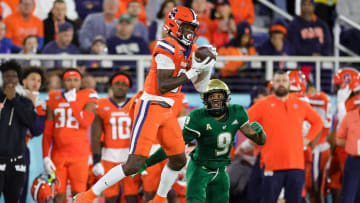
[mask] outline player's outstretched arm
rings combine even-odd
[[[259,145],[264,145],[266,142],[266,135],[264,131],[262,126],[257,122],[252,122],[251,124],[247,123],[240,128],[241,132],[247,137]]]

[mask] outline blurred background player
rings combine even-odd
[[[94,122],[92,126],[92,149],[94,165],[92,170],[95,176],[103,175],[118,164],[123,163],[127,160],[130,143],[130,139],[132,122],[132,118],[122,110],[122,107],[126,105],[129,100],[127,94],[132,85],[132,81],[130,76],[122,71],[112,76],[109,82],[110,87],[113,93],[112,97],[99,99]],[[130,177],[126,177],[121,181],[123,188],[122,193],[125,197],[127,203],[137,203],[137,198],[139,183],[138,178],[131,179]],[[107,203],[116,202],[120,191],[120,181],[104,191],[103,194]],[[103,133],[103,140],[101,145],[101,137]]]
[[[39,98],[40,90],[45,81],[44,70],[40,67],[28,67],[24,69],[22,77],[22,83],[24,90],[24,95],[31,100],[35,108],[37,113],[37,117],[34,123],[27,133],[26,142],[33,137],[41,135],[44,129],[44,124],[46,117],[46,103]],[[26,189],[24,189],[21,198],[21,202],[26,202],[27,189],[29,180],[29,170],[27,170],[25,179],[25,183]],[[30,152],[28,147],[26,147],[25,154],[26,167],[30,170]]]
[[[28,129],[32,128],[33,124],[36,119],[36,113],[33,105],[30,99],[16,93],[16,87],[21,76],[21,66],[14,61],[8,61],[0,64],[0,69],[2,74],[3,86],[0,90],[0,143],[2,143],[0,150],[0,195],[4,195],[5,202],[19,202],[22,191],[28,188],[24,185],[27,170],[25,156],[26,144],[25,139]]]
[[[93,121],[96,108],[97,94],[94,89],[89,89],[79,90],[81,83],[81,75],[79,71],[75,69],[67,69],[62,73],[62,78],[64,87],[64,91],[53,91],[49,92],[49,99],[47,103],[47,114],[43,136],[43,159],[45,172],[50,175],[54,170],[60,182],[60,186],[55,198],[56,203],[65,201],[66,189],[67,181],[70,180],[71,190],[72,194],[85,191],[88,175],[88,160],[90,153],[90,146],[87,135],[87,131]],[[51,155],[50,148],[52,142]]]
[[[130,154],[126,163],[113,168],[95,184],[92,188],[75,199],[76,202],[90,202],[104,190],[124,178],[139,171],[142,166],[149,155],[152,145],[156,138],[169,156],[169,161],[162,171],[160,183],[155,197],[152,201],[153,203],[164,202],[168,193],[178,176],[179,172],[186,164],[185,145],[182,136],[181,129],[175,117],[172,113],[172,107],[180,92],[182,84],[189,80],[192,80],[196,89],[201,92],[205,87],[210,78],[211,68],[215,65],[216,61],[208,57],[201,62],[196,61],[193,56],[197,46],[192,42],[195,40],[198,27],[197,17],[194,11],[186,7],[179,6],[172,9],[169,13],[164,27],[171,36],[158,41],[153,53],[152,64],[150,71],[145,81],[143,94],[136,104],[134,118],[136,118],[133,129],[131,141]],[[209,46],[210,50],[215,57],[216,55],[216,49]],[[199,73],[205,75],[198,80]]]
[[[340,195],[342,187],[342,181],[344,169],[345,162],[347,155],[345,151],[342,147],[335,146],[336,142],[335,140],[336,130],[339,126],[343,118],[347,112],[352,110],[360,105],[359,98],[360,98],[358,94],[360,89],[359,73],[356,69],[350,68],[343,68],[336,73],[333,78],[333,82],[335,90],[337,94],[336,101],[337,110],[336,117],[337,120],[334,125],[334,129],[331,135],[328,139],[332,147],[332,156],[330,166],[328,173],[329,178],[328,179],[327,187],[330,188],[331,194],[333,198],[333,202],[336,203],[340,202]]]
[[[242,133],[257,144],[264,145],[266,141],[266,137],[261,126],[257,123],[249,124],[249,120],[246,111],[242,106],[229,104],[230,96],[230,91],[225,83],[218,79],[214,79],[209,82],[207,89],[202,96],[205,107],[191,111],[186,119],[183,131],[183,135],[186,145],[195,139],[197,139],[197,145],[190,155],[191,159],[187,168],[186,177],[187,184],[186,197],[187,202],[207,202],[211,203],[220,202],[229,202],[229,194],[230,184],[228,175],[225,168],[230,162],[230,151],[232,147],[236,133],[240,129]],[[165,152],[161,149],[147,160],[144,167],[152,165],[158,160],[166,158]]]
[[[285,72],[277,71],[272,79],[273,83],[274,95],[271,95],[259,101],[247,110],[251,121],[258,121],[264,128],[264,130],[267,134],[267,142],[261,152],[261,159],[260,163],[264,170],[264,179],[263,202],[276,202],[283,186],[285,189],[285,198],[287,202],[296,202],[300,203],[302,200],[302,192],[305,178],[304,165],[304,147],[308,145],[318,134],[323,124],[321,118],[311,106],[305,102],[301,100],[295,95],[289,94],[290,86],[290,80],[289,75]],[[303,123],[306,119],[312,125],[305,137],[302,135]],[[277,119],[272,118],[276,115]],[[281,139],[281,145],[279,142]]]
[[[327,140],[330,132],[332,121],[332,116],[331,101],[329,97],[326,93],[322,92],[317,92],[314,86],[308,82],[307,85],[307,93],[309,100],[310,105],[312,106],[321,117],[323,121],[323,127],[320,136],[317,136],[315,140],[311,143],[312,155],[313,157],[311,171],[311,187],[307,188],[310,193],[310,197],[312,202],[324,202],[324,191],[321,191],[322,185],[325,181],[323,181],[326,166],[329,160],[330,156],[330,146]]]

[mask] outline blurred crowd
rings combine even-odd
[[[0,53],[17,53],[29,55],[29,59],[21,61],[22,66],[40,65],[48,69],[70,67],[76,65],[68,60],[45,60],[41,61],[31,59],[32,54],[80,54],[103,55],[109,54],[122,55],[150,55],[157,40],[163,37],[164,33],[163,27],[165,18],[170,9],[178,5],[190,6],[197,14],[200,25],[196,42],[200,45],[211,44],[217,47],[219,55],[232,56],[252,55],[327,56],[333,55],[333,38],[332,29],[337,15],[343,15],[350,18],[356,23],[360,23],[357,7],[358,1],[346,1],[302,0],[300,16],[294,13],[295,8],[294,1],[288,0],[274,0],[274,4],[295,17],[291,22],[260,4],[251,0],[89,0],[85,1],[77,0],[53,0],[44,2],[39,0],[2,0],[0,6]],[[98,60],[94,59],[87,61],[77,61],[76,66],[83,72],[97,72],[97,81],[103,81],[102,75],[108,76],[105,70],[98,72],[90,69],[112,68],[135,72],[136,61],[114,61]],[[218,64],[221,68],[216,70],[216,77],[223,78],[241,77],[241,71],[254,67],[261,67],[261,64],[251,63],[244,61],[229,61],[222,64]],[[355,53],[359,54],[360,50],[357,42],[360,37],[360,32],[349,27],[342,27],[341,43]],[[300,67],[309,79],[314,71],[314,64],[308,63],[293,63],[277,62],[273,64],[278,69]],[[260,76],[251,76],[257,78]]]

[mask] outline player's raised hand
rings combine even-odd
[[[69,102],[76,101],[76,89],[74,88],[64,93],[65,99]]]
[[[45,157],[43,160],[44,169],[46,174],[52,174],[52,172],[56,170],[56,168],[54,164],[49,157]]]
[[[92,171],[95,176],[101,176],[105,174],[105,171],[103,165],[102,166],[101,162],[96,163],[93,167],[92,170]]]

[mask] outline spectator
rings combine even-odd
[[[267,141],[261,152],[261,162],[265,168],[264,175],[263,203],[276,202],[282,187],[285,187],[285,198],[287,202],[296,203],[301,203],[302,199],[301,195],[304,184],[305,177],[304,168],[304,147],[308,145],[317,135],[321,129],[323,124],[321,117],[316,112],[309,104],[293,95],[289,95],[290,80],[286,72],[276,72],[273,78],[274,95],[271,95],[259,101],[249,108],[248,112],[250,121],[258,121],[263,127],[267,135]],[[310,122],[311,126],[306,136],[302,136],[302,126],[304,119]],[[276,119],[273,118],[276,114]]]
[[[79,33],[80,48],[84,51],[89,52],[93,39],[98,36],[102,36],[103,38],[107,39],[115,34],[116,26],[117,21],[115,17],[116,12],[119,5],[118,0],[104,0],[103,5],[103,13],[97,13],[91,14],[86,17],[84,22]]]
[[[234,36],[236,32],[236,26],[231,10],[230,4],[228,0],[217,0],[215,10],[214,9],[212,18],[214,19],[213,24],[214,28],[213,29],[212,39],[210,41],[218,48],[229,42]]]
[[[18,11],[13,13],[4,19],[7,29],[6,35],[4,41],[7,45],[11,48],[12,52],[18,52],[22,49],[22,44],[26,36],[31,35],[35,35],[38,37],[39,45],[39,49],[41,49],[44,41],[43,36],[44,36],[43,23],[40,19],[32,14],[34,6],[34,0],[20,0],[18,7]]]
[[[118,18],[123,14],[127,13],[128,6],[129,2],[133,1],[135,0],[118,0],[119,4],[119,7],[116,14],[116,18]],[[146,0],[137,0],[140,4],[141,11],[139,17],[139,21],[140,21],[146,25],[147,23],[147,17],[145,11],[145,4]]]
[[[132,34],[134,28],[134,24],[132,22],[132,17],[128,14],[123,14],[120,18],[116,27],[116,35],[107,40],[107,46],[109,50],[109,54],[131,55],[138,54],[150,54],[149,48],[145,41],[141,38],[137,37]],[[122,61],[114,63],[118,66],[128,66],[123,68],[124,71],[130,67],[135,67],[135,63],[127,61]]]
[[[147,20],[148,23],[150,23],[156,20],[157,18],[157,14],[161,9],[161,7],[166,0],[147,0],[146,8],[145,9]]]
[[[75,23],[66,17],[66,12],[67,8],[64,0],[55,0],[53,4],[52,10],[48,13],[48,17],[43,21],[44,25],[44,43],[45,45],[49,42],[55,39],[56,39],[56,34],[59,24],[66,22],[68,22],[72,24],[74,28],[75,28],[75,24]],[[74,30],[74,34],[73,38],[72,43],[78,46],[79,45],[77,35],[76,29],[75,29]]]
[[[295,49],[296,55],[309,56],[326,56],[330,55],[332,50],[331,45],[332,45],[330,32],[328,27],[321,19],[317,18],[314,14],[314,5],[312,0],[301,0],[301,15],[296,17],[290,24],[288,29],[289,31],[288,36],[289,42],[293,45]]]
[[[347,113],[341,122],[339,129],[336,135],[336,146],[343,147],[348,155],[346,159],[344,170],[343,182],[342,183],[341,198],[340,202],[344,203],[357,202],[360,200],[356,200],[360,193],[360,189],[358,183],[360,182],[359,175],[359,169],[360,171],[359,162],[359,142],[360,136],[359,132],[360,120],[360,108],[357,108]]]
[[[8,47],[4,41],[4,39],[6,32],[6,25],[1,19],[0,21],[0,53],[5,54],[10,53],[11,51],[9,47]]]
[[[35,35],[28,35],[24,40],[23,45],[23,49],[18,53],[21,54],[29,54],[29,57],[25,60],[19,60],[18,63],[22,66],[24,67],[29,66],[40,66],[41,64],[42,63],[38,60],[31,59],[31,55],[33,54],[37,54],[38,46],[39,46],[38,39]]]
[[[163,37],[163,33],[164,29],[165,18],[169,11],[176,6],[176,2],[173,0],[165,0],[161,5],[161,7],[157,14],[156,13],[156,18],[151,24],[149,28],[149,38],[150,42],[161,39]]]
[[[92,45],[90,50],[90,54],[97,55],[107,55],[108,53],[108,49],[106,45],[106,42],[101,36],[97,37],[93,40]],[[92,68],[105,67],[109,68],[112,67],[112,62],[107,60],[90,60],[92,61],[87,61],[85,66],[88,68]]]
[[[94,13],[102,12],[103,10],[102,3],[103,5],[103,0],[85,0],[87,1],[81,0],[75,0],[76,10],[78,14],[80,19],[83,20],[87,17],[87,15]]]
[[[0,91],[0,97],[1,105],[0,114],[1,112],[0,123],[1,128],[0,135],[0,143],[2,143],[0,150],[0,163],[2,170],[0,170],[0,194],[4,195],[5,202],[19,202],[21,193],[24,188],[25,180],[25,175],[27,170],[24,156],[26,145],[25,139],[27,131],[33,124],[36,119],[36,112],[30,99],[27,98],[16,93],[15,87],[18,83],[21,76],[21,66],[14,61],[8,61],[0,65],[0,69],[2,73],[3,87]]]
[[[91,89],[95,89],[96,87],[96,81],[94,77],[92,75],[88,74],[85,73],[83,76],[82,80],[81,81],[81,89],[86,89],[90,88]]]
[[[334,17],[336,15],[335,11],[335,7],[337,2],[337,0],[314,0],[315,4],[315,14],[327,24],[331,31],[333,27]],[[353,3],[352,6],[355,6]]]
[[[46,82],[46,88],[47,92],[48,92],[56,90],[60,90],[61,88],[61,82],[59,74],[55,72],[50,73],[47,77]]]
[[[233,13],[235,22],[238,23],[242,21],[247,21],[249,24],[253,24],[255,20],[253,1],[251,0],[229,0],[230,2],[232,13]]]
[[[55,0],[46,0],[46,3],[44,3],[44,0],[35,0],[35,8],[33,12],[33,14],[43,20],[46,18],[47,18],[49,12],[51,11],[54,1],[57,1]],[[76,11],[75,4],[74,0],[64,0],[67,9],[66,10],[66,15],[69,19],[73,21],[77,19],[78,19],[78,15]]]
[[[360,6],[360,1],[356,0],[347,0],[345,1],[338,1],[336,7],[336,13],[337,11],[338,15],[342,15],[350,19],[358,24],[360,24],[360,10],[358,9]]]
[[[42,52],[44,54],[79,54],[80,52],[78,48],[74,45],[71,43],[73,36],[74,29],[72,25],[68,22],[63,22],[65,23],[59,24],[58,30],[56,39],[48,43],[44,48]],[[65,61],[46,61],[43,65],[47,68],[54,67],[62,67],[71,66],[68,61],[63,60]]]
[[[143,22],[139,21],[139,16],[141,11],[140,2],[136,0],[132,0],[128,3],[128,7],[127,12],[132,18],[134,26],[133,33],[133,35],[144,39],[144,40],[147,44],[149,42],[149,38],[148,29]]]
[[[276,21],[270,26],[269,33],[270,38],[264,43],[259,47],[257,49],[259,55],[267,55],[280,56],[295,55],[295,51],[293,47],[291,45],[286,39],[287,31],[288,33],[287,28],[285,22],[281,20],[277,20],[279,21]],[[286,67],[284,62],[276,62],[274,66],[274,67],[282,69]]]
[[[207,0],[192,0],[191,4],[191,8],[195,11],[198,16],[199,25],[198,34],[200,36],[204,37],[208,39],[208,41],[211,41],[211,35],[213,31],[213,24],[209,16],[206,12],[207,6]]]
[[[248,55],[254,55],[256,54],[256,50],[254,46],[253,45],[252,33],[250,24],[248,22],[244,21],[245,22],[240,22],[237,26],[237,32],[236,37],[223,47],[219,49],[218,54],[221,55],[233,56]],[[247,64],[241,61],[230,61],[226,63],[224,68],[220,69],[221,76],[223,77],[227,77],[237,75],[237,74],[239,70],[247,67]]]

